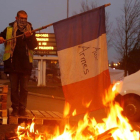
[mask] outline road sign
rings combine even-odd
[[[39,45],[35,48],[34,53],[34,54],[39,55],[56,55],[57,53],[57,49],[56,45],[55,34],[53,33],[37,33],[35,34],[38,44]]]

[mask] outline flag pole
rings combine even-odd
[[[31,31],[31,33],[33,33],[37,31],[39,31],[53,25],[54,23],[50,24],[49,24],[36,29]],[[12,38],[5,40],[5,42],[12,40],[19,37],[24,36],[24,34],[23,34],[16,36]],[[107,4],[103,5],[106,7],[112,5],[109,3]],[[71,18],[71,17],[70,16],[70,18]]]
[[[37,31],[39,31],[53,25],[53,23],[45,26],[43,26],[41,27],[31,31],[31,33],[33,33]],[[23,36],[25,34],[21,34],[21,35],[16,36],[12,38],[5,40],[5,42],[12,40],[19,37]]]
[[[105,7],[110,6],[112,4],[110,3],[106,4],[105,3]]]

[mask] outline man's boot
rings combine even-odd
[[[11,113],[12,116],[18,116],[18,108],[16,107],[14,107]]]
[[[26,109],[24,108],[19,108],[19,110],[18,114],[21,116],[26,116],[27,114]]]

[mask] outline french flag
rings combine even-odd
[[[66,102],[70,104],[70,109],[69,116],[75,111],[77,114],[81,114],[95,110],[103,108],[103,104],[102,100],[104,96],[106,91],[110,85],[110,77],[108,67],[107,44],[106,38],[105,19],[105,5],[81,14],[54,23],[54,30],[56,38],[58,55],[59,62],[60,68],[62,85],[65,98]]]

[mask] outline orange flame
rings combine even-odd
[[[88,114],[85,114],[84,118],[78,122],[77,126],[72,127],[68,124],[65,125],[64,131],[60,136],[59,128],[57,128],[55,132],[52,136],[52,137],[47,138],[47,140],[103,140],[107,139],[111,137],[115,140],[139,140],[140,137],[138,132],[132,129],[132,127],[129,123],[128,119],[126,117],[122,116],[122,112],[123,110],[120,106],[119,104],[114,101],[115,96],[117,93],[117,91],[116,91],[120,84],[118,83],[117,83],[112,87],[114,88],[109,89],[109,92],[106,92],[106,96],[103,98],[103,102],[107,109],[107,114],[108,112],[107,118],[105,118],[103,119],[103,123],[97,123],[95,119],[96,118],[90,118]],[[65,105],[64,116],[65,117],[69,114],[70,106],[67,102]],[[20,140],[22,140],[22,137],[24,138],[24,136],[19,135],[21,134],[19,130],[25,128],[19,127],[18,128],[18,135]],[[31,124],[30,132],[34,133],[34,128],[33,130],[34,124]],[[39,137],[35,139],[37,140],[42,140],[41,135],[39,135]],[[73,115],[76,115],[76,109],[73,113]]]

